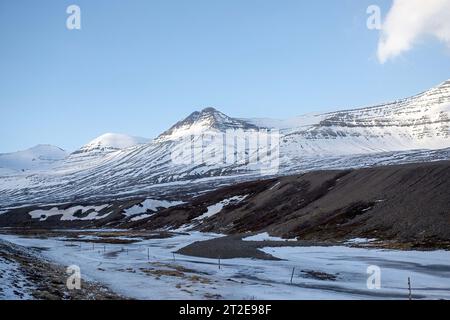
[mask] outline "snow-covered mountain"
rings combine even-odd
[[[109,155],[121,150],[130,149],[144,145],[150,142],[152,140],[147,138],[130,136],[125,134],[111,133],[106,133],[96,138],[69,155],[64,163],[60,164],[59,169],[60,170],[71,172],[74,171],[84,170],[84,168],[89,167],[94,163],[103,159],[107,159]]]
[[[0,175],[11,174],[33,170],[43,170],[66,158],[68,154],[60,148],[50,145],[38,145],[34,147],[26,150],[10,153],[0,154]]]
[[[219,140],[235,156],[238,151],[234,149],[239,137],[234,141],[227,139],[221,140],[227,130],[254,132],[269,129],[279,129],[279,174],[284,174],[326,168],[346,168],[418,161],[432,161],[450,158],[449,120],[450,110],[450,80],[434,88],[413,97],[375,106],[316,115],[310,115],[287,120],[247,119],[238,119],[230,117],[213,108],[209,108],[193,113],[149,143],[139,144],[144,141],[108,135],[95,140],[72,154],[47,172],[0,177],[0,206],[82,200],[99,202],[113,198],[183,194],[214,188],[222,184],[245,179],[253,179],[261,175],[260,167],[246,161],[229,163],[216,156],[212,161],[204,160],[204,136]],[[260,152],[256,157],[249,148],[244,159],[262,157]],[[174,161],[173,154],[181,150],[181,161]],[[186,140],[191,143],[186,150]],[[249,141],[241,141],[246,146]]]
[[[175,140],[190,135],[199,135],[207,133],[211,133],[212,134],[220,132],[224,132],[229,129],[237,130],[238,129],[246,130],[251,129],[258,129],[258,126],[254,125],[243,119],[232,118],[215,109],[215,108],[210,107],[204,109],[201,111],[196,111],[183,120],[177,123],[158,137],[157,141],[160,142]]]
[[[107,133],[98,137],[82,147],[78,150],[72,154],[85,153],[90,153],[94,152],[105,153],[115,151],[132,147],[137,145],[149,143],[150,139],[145,138],[141,137],[135,137],[123,134],[111,133]]]
[[[307,155],[342,155],[423,149],[440,149],[449,147],[450,85],[450,79],[440,85],[416,96],[389,103],[364,108],[300,117],[283,121],[259,119],[246,120],[254,125],[270,127],[279,129],[283,134],[283,146],[286,152]]]

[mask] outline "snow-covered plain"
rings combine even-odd
[[[46,248],[42,253],[46,258],[65,266],[76,264],[80,266],[83,279],[99,281],[118,293],[137,299],[200,299],[209,298],[232,299],[408,299],[407,278],[411,277],[413,299],[450,299],[450,251],[401,251],[354,248],[340,246],[330,247],[292,247],[264,248],[263,251],[284,260],[275,261],[248,259],[236,259],[222,260],[220,270],[216,260],[178,255],[174,251],[193,242],[219,237],[215,234],[192,233],[179,235],[172,238],[144,240],[129,245],[117,244],[95,244],[94,250],[91,243],[63,241],[59,238],[37,239],[6,235],[0,235],[1,239],[23,246]],[[373,265],[381,267],[381,289],[367,289],[368,276],[367,268]],[[319,280],[309,275],[313,272],[334,275],[335,280]],[[290,282],[293,269],[292,285]]]

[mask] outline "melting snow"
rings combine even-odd
[[[273,190],[274,189],[279,185],[282,183],[280,182],[278,182],[272,186],[269,190]]]
[[[138,215],[130,219],[132,222],[142,220],[148,218],[152,216],[152,214],[141,214],[143,215]]]
[[[156,212],[159,208],[167,208],[182,204],[184,203],[181,201],[172,201],[160,200],[152,199],[148,199],[141,203],[142,204],[135,205],[132,207],[125,210],[125,215],[128,216],[133,216],[145,213],[149,210]],[[138,219],[134,220],[131,221],[133,221],[140,220]]]
[[[20,265],[13,261],[7,260],[1,257],[0,258],[0,300],[16,300],[31,299],[30,291],[30,287],[26,288],[27,281],[26,278],[20,269]]]
[[[275,237],[271,236],[266,232],[252,236],[241,239],[244,241],[296,241],[296,239],[292,239],[288,240],[278,237]]]
[[[224,207],[232,203],[238,203],[244,200],[248,195],[243,195],[245,196],[235,196],[231,198],[225,199],[218,203],[208,207],[207,212],[193,220],[197,220],[195,221],[203,220],[207,218],[209,218],[218,213],[221,212]]]
[[[67,209],[63,210],[56,207],[48,210],[35,210],[28,213],[34,219],[40,219],[40,221],[46,221],[49,217],[54,216],[62,215],[60,220],[63,221],[86,220],[98,220],[107,217],[110,213],[98,215],[100,211],[109,205],[103,205],[101,206],[93,206],[89,207],[79,206],[71,207]],[[81,216],[89,211],[91,211],[84,217],[79,217],[75,216],[75,213],[79,212]]]

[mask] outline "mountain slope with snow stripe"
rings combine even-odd
[[[225,163],[221,161],[194,163],[174,163],[172,153],[180,147],[182,138],[189,137],[197,149],[191,151],[199,153],[203,147],[202,134],[220,138],[227,130],[256,130],[260,128],[272,128],[275,123],[280,131],[280,174],[331,168],[346,168],[418,161],[423,162],[448,159],[450,147],[449,128],[450,102],[450,80],[417,96],[377,106],[295,118],[287,121],[272,121],[236,119],[210,108],[195,112],[147,144],[138,144],[122,150],[107,144],[98,143],[88,144],[84,152],[75,152],[50,171],[43,173],[10,177],[0,177],[0,206],[22,203],[35,202],[45,203],[73,199],[93,199],[113,197],[126,197],[149,192],[160,194],[166,192],[180,192],[181,188],[190,189],[199,187],[198,181],[202,181],[211,188],[222,183],[260,177],[261,173],[260,166],[243,163]],[[232,147],[227,140],[226,147]]]

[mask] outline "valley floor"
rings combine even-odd
[[[200,233],[143,233],[135,231],[111,230],[89,230],[18,232],[3,230],[0,234],[0,299],[92,298],[97,299],[108,299],[125,297],[135,299],[353,299],[408,299],[408,277],[412,280],[412,299],[450,299],[450,252],[441,250],[429,251],[404,251],[359,247],[352,246],[368,243],[363,239],[357,239],[345,245],[325,246],[303,245],[259,235],[246,235],[233,241],[249,242],[243,248],[253,245],[261,256],[257,257],[221,259],[209,258],[201,252],[190,256],[177,253],[181,249],[196,242],[215,241],[226,246],[227,237],[221,235]],[[78,265],[81,271],[83,291],[75,292],[63,288],[68,276],[64,271],[69,265]],[[381,289],[368,289],[368,266],[380,267]],[[51,288],[43,286],[43,282],[56,284]],[[45,290],[49,296],[37,292]],[[23,257],[13,259],[14,254]]]
[[[39,247],[25,247],[16,245],[11,242],[0,239],[0,300],[29,300],[33,299],[52,300],[59,300],[63,299],[67,300],[110,299],[122,299],[123,297],[116,294],[101,284],[89,281],[84,283],[84,286],[79,290],[68,290],[66,283],[66,269],[61,265],[53,263],[40,254],[43,249]]]

